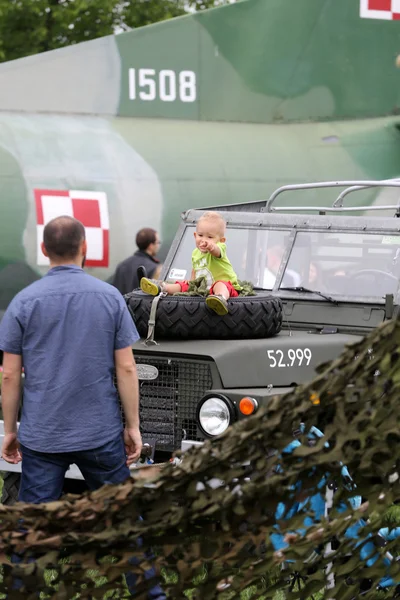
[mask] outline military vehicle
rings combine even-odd
[[[163,260],[177,228],[180,211],[190,208],[243,202],[251,198],[266,198],[283,182],[334,179],[382,179],[399,177],[400,135],[399,131],[400,75],[395,63],[400,50],[398,21],[390,1],[360,0],[248,0],[0,65],[0,310],[4,310],[16,292],[46,272],[47,264],[38,247],[45,221],[61,213],[76,214],[87,226],[89,243],[88,267],[95,276],[108,280],[118,262],[133,252],[135,232],[141,227],[152,225],[161,231]],[[392,201],[398,192],[366,189],[361,205]],[[310,190],[305,197],[310,204],[320,203],[324,192]]]
[[[375,187],[399,189],[400,181],[350,181],[291,185],[277,189],[268,200],[211,208],[219,211],[227,221],[227,248],[229,257],[240,279],[254,282],[257,296],[229,299],[230,313],[223,318],[206,308],[204,297],[169,296],[152,298],[137,290],[125,296],[143,340],[132,347],[140,371],[141,418],[143,437],[156,443],[156,450],[167,452],[185,449],[222,433],[233,423],[252,414],[273,395],[283,395],[299,384],[312,380],[317,366],[338,357],[345,345],[357,341],[385,320],[392,318],[399,307],[400,255],[400,204],[363,207],[356,203],[356,192]],[[182,215],[181,224],[164,265],[163,280],[172,281],[188,278],[191,270],[191,254],[195,224],[205,210],[190,209]],[[279,204],[282,192],[332,189],[340,186],[344,188],[332,205],[310,206],[296,202],[291,206]],[[391,211],[392,217],[381,216],[381,211]],[[353,215],[361,209],[367,216]]]
[[[182,450],[221,434],[234,422],[255,413],[273,395],[283,395],[299,384],[312,380],[317,365],[338,357],[345,345],[359,340],[374,328],[397,313],[399,306],[400,256],[400,203],[378,206],[361,206],[355,202],[355,197],[367,187],[400,188],[400,181],[350,181],[289,185],[275,191],[268,200],[208,208],[220,212],[227,221],[227,244],[228,254],[240,280],[254,282],[254,295],[229,299],[229,314],[221,317],[206,307],[204,296],[148,296],[138,289],[124,296],[142,339],[132,346],[140,381],[140,416],[143,441],[151,446],[156,462],[169,460],[175,451]],[[182,214],[180,225],[163,267],[162,278],[167,281],[184,280],[190,276],[194,228],[204,209],[191,209]],[[285,205],[279,202],[284,192],[333,189],[344,188],[331,206]],[[20,465],[10,465],[0,459],[0,469],[7,472],[4,483],[3,502],[12,502],[18,489]],[[83,478],[74,464],[67,474],[67,479],[78,480]],[[392,217],[380,216],[382,212],[391,212]],[[354,216],[361,209],[367,216]]]

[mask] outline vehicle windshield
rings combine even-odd
[[[239,280],[252,282],[255,287],[270,289],[274,286],[284,251],[289,242],[289,230],[263,230],[251,228],[232,228],[228,227],[226,233],[227,255],[237,275]],[[180,281],[191,278],[191,256],[195,246],[194,237],[195,227],[190,226],[186,229],[167,276],[167,281]]]
[[[240,280],[252,282],[255,287],[272,290],[280,279],[279,289],[301,287],[333,296],[365,297],[384,298],[386,294],[396,294],[400,275],[400,235],[358,233],[342,233],[310,231],[293,233],[293,229],[265,229],[228,227],[226,233],[227,254]],[[166,277],[167,281],[182,281],[191,277],[191,257],[194,247],[194,226],[188,226],[185,231]]]
[[[298,232],[291,250],[280,288],[300,286],[335,296],[368,297],[384,298],[386,294],[396,294],[400,275],[400,236],[382,234],[317,232]]]

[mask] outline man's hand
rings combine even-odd
[[[138,428],[125,428],[124,433],[124,439],[125,449],[127,456],[126,462],[127,466],[135,462],[139,459],[142,447],[142,441],[140,432]]]
[[[4,436],[1,453],[2,458],[7,462],[13,464],[17,464],[22,461],[22,455],[20,451],[20,445],[17,439],[17,434],[15,433],[4,434]]]

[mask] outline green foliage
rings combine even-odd
[[[229,0],[192,0],[188,2],[184,0],[130,0],[124,2],[120,0],[0,0],[0,61],[6,61],[58,48],[108,35],[186,14],[191,10],[200,10],[227,3]]]
[[[117,2],[113,0],[0,0],[0,11],[2,15],[0,26],[0,37],[3,54],[3,60],[10,60],[24,56],[46,51],[113,33],[113,25],[117,25],[120,17],[116,8]]]
[[[186,14],[184,3],[182,0],[164,0],[160,1],[148,0],[132,0],[124,6],[123,24],[123,29],[142,27],[157,22],[180,16]]]
[[[193,9],[197,11],[200,10],[208,9],[216,7],[225,4],[233,3],[226,0],[219,1],[217,0],[190,0],[187,4]]]
[[[390,507],[384,516],[385,524],[389,527],[400,527],[400,505],[398,504]]]

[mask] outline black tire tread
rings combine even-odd
[[[3,480],[3,486],[1,500],[2,505],[13,505],[18,501],[18,497],[20,485],[20,481],[21,477],[20,473],[12,472],[1,472],[1,476]]]
[[[221,318],[206,306],[205,298],[194,296],[168,296],[160,299],[157,309],[155,333],[155,338],[172,339],[245,339],[267,338],[276,335],[281,330],[282,322],[282,304],[280,299],[263,293],[252,296],[247,296],[232,298],[228,301],[229,313]],[[148,324],[153,297],[145,294],[140,290],[135,290],[125,297],[140,336],[146,338],[148,330]]]

